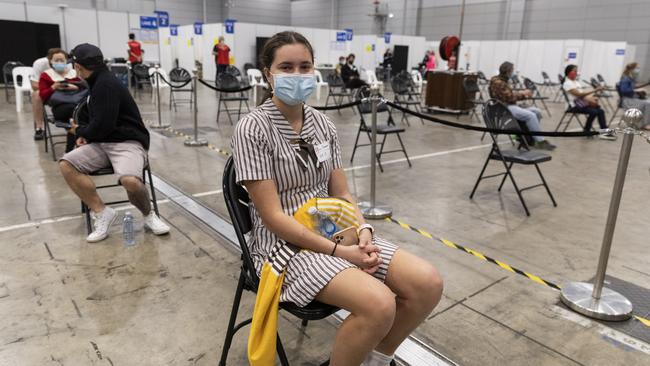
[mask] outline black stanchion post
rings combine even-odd
[[[200,138],[198,136],[198,120],[197,85],[197,78],[198,70],[193,68],[192,82],[193,96],[194,103],[193,104],[193,113],[194,131],[194,135],[193,139],[188,139],[184,141],[185,146],[197,147],[198,146],[206,146],[208,143],[206,139]]]
[[[159,65],[155,64],[155,70],[154,74],[156,86],[156,103],[157,109],[158,125],[152,125],[149,127],[156,129],[165,129],[170,127],[170,124],[162,124],[161,111],[160,86],[161,79],[160,78]]]
[[[638,132],[639,124],[642,119],[642,112],[637,109],[628,109],[623,118],[624,125],[623,134],[623,140],[612,194],[609,209],[598,265],[596,277],[593,284],[581,282],[572,282],[563,286],[561,294],[561,301],[574,311],[596,319],[612,321],[619,321],[629,319],[632,314],[633,306],[627,298],[615,291],[603,287],[615,227],[632,145],[634,137]]]
[[[368,99],[371,104],[372,115],[371,134],[371,184],[370,201],[359,201],[358,205],[364,217],[370,219],[383,219],[392,216],[392,209],[387,205],[376,202],[376,175],[377,155],[376,151],[377,137],[377,109],[381,98],[378,94],[378,88],[375,86],[371,88],[371,95]]]

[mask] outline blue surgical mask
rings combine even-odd
[[[636,69],[633,69],[632,73],[632,77],[636,79],[636,77],[637,79],[640,73],[640,69],[638,68],[634,68]]]
[[[67,64],[65,63],[52,63],[52,67],[55,71],[60,72],[61,72],[65,71]]]
[[[291,106],[304,103],[314,90],[316,85],[316,82],[314,74],[272,74],[274,82],[273,88],[274,90],[274,95],[278,97],[284,103]]]

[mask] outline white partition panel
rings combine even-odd
[[[25,12],[25,8],[24,4],[20,3],[2,3],[2,12],[0,12],[0,19],[4,20],[23,21],[27,20]]]
[[[502,62],[500,55],[499,60],[495,60],[498,54],[495,48],[496,41],[482,41],[480,46],[481,52],[481,56],[478,65],[479,65],[478,70],[482,71],[488,79],[493,76],[498,74],[498,71],[499,63],[496,62]]]
[[[587,40],[584,42],[582,62],[579,67],[578,73],[581,80],[589,81],[591,77],[594,77],[597,73],[601,73],[604,68],[604,58],[606,50],[606,43],[598,41]]]
[[[514,61],[516,72],[517,70],[522,77],[526,77],[536,82],[542,82],[541,72],[539,71],[543,68],[544,46],[545,41],[537,40],[523,40],[519,42],[518,58]]]
[[[99,11],[97,15],[99,27],[99,45],[105,57],[110,59],[118,57],[128,58],[127,43],[129,30],[128,21],[128,17],[126,13]]]
[[[476,71],[479,66],[479,61],[481,49],[481,41],[462,41],[460,48],[459,67],[460,70]]]
[[[144,53],[144,61],[148,63],[159,63],[159,58],[158,31],[154,29],[155,30],[140,29],[140,14],[127,13],[128,15],[129,33],[136,33],[136,39],[141,42]],[[125,46],[128,41],[128,37],[124,40]],[[150,17],[154,15],[146,15]]]
[[[604,54],[602,58],[603,62],[602,68],[599,73],[602,75],[608,85],[612,86],[616,84],[619,80],[625,65],[626,42],[604,42]]]
[[[36,22],[55,24],[59,24],[59,28],[61,43],[61,47],[69,51],[75,45],[69,45],[66,40],[64,33],[63,20],[63,16],[61,11],[59,8],[51,6],[41,6],[27,5],[27,21]]]
[[[538,72],[541,79],[541,72],[543,71],[547,72],[550,78],[554,82],[558,82],[557,74],[563,74],[563,69],[562,54],[564,47],[564,42],[560,40],[545,40],[544,43],[544,47],[543,60],[541,68]]]
[[[626,44],[625,50],[624,61],[624,65],[626,65],[629,63],[636,62],[636,46],[634,45]]]
[[[158,28],[159,34],[159,38],[160,42],[159,49],[160,61],[160,65],[164,70],[168,72],[175,67],[174,61],[172,41],[172,37],[168,27]]]
[[[194,30],[193,25],[186,25],[178,27],[177,46],[177,54],[179,62],[179,66],[188,70],[193,70],[195,67],[194,50],[193,43],[193,34]]]
[[[566,40],[564,41],[562,57],[562,72],[566,66],[570,64],[575,64],[580,68],[583,57],[584,43],[586,42],[583,40],[574,39],[572,40]]]
[[[245,63],[250,63],[256,66],[256,38],[257,36],[256,25],[252,23],[236,23],[235,28],[235,40],[233,53],[235,65],[237,67],[243,72]]]
[[[69,49],[74,48],[77,44],[88,43],[98,45],[99,42],[97,24],[97,14],[95,10],[68,8],[65,11],[65,19],[66,41]]]

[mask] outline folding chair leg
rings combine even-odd
[[[245,275],[242,269],[239,280],[236,290],[230,317],[222,350],[219,366],[225,366],[227,358],[235,332],[235,324],[239,308],[241,297],[242,296],[245,279]]]
[[[383,173],[384,172],[383,167],[381,164],[381,157],[383,153],[384,148],[387,136],[387,135],[384,134],[383,137],[380,147],[380,149],[376,156],[376,159],[381,172]],[[371,147],[372,149],[372,144]]]
[[[239,104],[237,115],[238,115],[237,119],[238,121],[241,117],[241,112],[243,101],[241,100],[240,99]],[[232,119],[231,121],[230,120],[232,126]]]
[[[507,174],[506,176],[505,174],[498,188],[498,192],[501,192],[503,186],[507,178]],[[512,161],[507,169],[511,169],[513,165]]]
[[[217,115],[216,120],[218,126],[219,124],[219,120],[221,109],[221,107],[222,101],[220,97],[219,99],[217,113]]]
[[[490,160],[490,156],[494,149],[494,145],[487,158],[481,171],[470,195],[469,198],[472,199],[478,187],[481,180]]]
[[[541,102],[544,108],[549,116],[550,117],[552,117],[551,113],[544,100],[541,100]]]
[[[81,204],[81,208],[83,215],[84,213],[86,227],[88,236],[92,231],[92,227],[89,207],[82,201]]]
[[[157,216],[161,216],[160,215],[157,202],[155,190],[153,182],[152,175],[150,167],[149,166],[146,170],[148,177],[151,194],[151,198],[154,210]]]
[[[397,137],[399,142],[406,159],[409,166],[409,168],[413,166],[412,165],[402,140],[400,135],[398,132]]]
[[[556,127],[555,132],[558,132],[567,114],[567,112],[565,112],[562,116]]]
[[[571,121],[572,121],[575,116],[575,114],[572,114],[568,120],[567,121],[565,126],[563,130],[563,132],[566,132],[569,126]]]
[[[554,207],[557,207],[557,204],[552,194],[542,173],[541,174],[541,170],[538,165],[539,164],[534,164],[537,171],[548,194],[551,199],[552,202]]]
[[[360,135],[361,131],[361,127],[359,127],[355,141],[354,147],[353,150],[350,161],[351,165],[353,162],[353,160],[358,146],[358,142]]]
[[[278,333],[277,338],[276,349],[282,366],[289,366],[289,362],[288,360],[282,344],[281,341],[279,334]]]
[[[509,177],[514,187],[527,216],[530,216],[530,214],[521,192],[516,183],[510,169],[506,163],[506,162],[502,160],[502,164],[503,162],[505,169],[506,167],[506,173]]]

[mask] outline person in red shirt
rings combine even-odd
[[[143,62],[144,51],[140,42],[135,39],[135,34],[130,32],[129,37],[129,41],[127,42],[128,46],[128,60],[131,64],[131,68],[132,67]],[[133,73],[131,76],[131,84],[136,86],[136,77]],[[138,84],[138,88],[142,88],[142,85]]]
[[[76,104],[72,103],[54,103],[51,99],[52,95],[57,91],[62,91],[72,93],[85,88],[82,80],[77,76],[75,71],[71,68],[67,62],[67,54],[61,48],[53,48],[48,51],[47,58],[50,64],[50,68],[41,73],[38,83],[38,92],[43,103],[51,106],[55,121],[68,122],[72,117]],[[75,142],[75,138],[74,134],[67,133],[66,153],[74,148]]]
[[[215,82],[219,74],[225,71],[227,67],[230,63],[230,48],[225,44],[225,40],[223,36],[220,36],[218,42],[213,48],[212,54],[215,56],[216,69]]]

